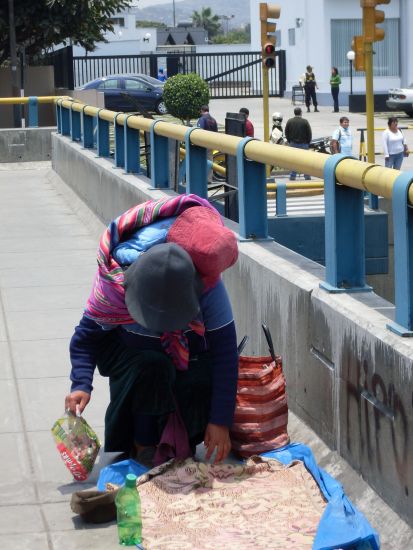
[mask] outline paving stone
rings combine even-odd
[[[77,308],[60,310],[54,310],[52,315],[50,311],[39,311],[9,312],[7,315],[7,323],[11,341],[22,340],[35,340],[44,339],[48,340],[56,338],[58,339],[71,337],[73,333],[74,328],[78,323],[82,312]]]
[[[18,405],[18,401],[15,383],[13,380],[0,380],[0,433],[13,433],[22,431],[22,425],[20,413]]]
[[[45,526],[38,506],[34,505],[26,505],[22,504],[13,506],[5,505],[1,506],[0,511],[0,535],[9,535],[27,533],[33,533],[40,532],[45,529]]]
[[[0,535],[0,547],[4,550],[49,550],[50,548],[48,544],[46,533],[22,533],[17,535]],[[65,550],[63,546],[59,550]]]
[[[17,383],[22,401],[24,421],[26,429],[30,432],[45,430],[49,431],[56,420],[64,414],[64,398],[70,390],[69,372],[67,377],[47,378],[39,380],[33,379],[19,379]],[[109,396],[108,379],[99,376],[95,376],[94,383],[94,389],[91,400],[86,409],[84,415],[89,424],[95,429],[100,426],[104,426],[104,418],[106,407],[109,402]]]
[[[29,459],[25,443],[24,435],[20,433],[15,434],[9,433],[4,434],[0,434],[0,459],[2,466],[0,470],[0,488],[1,502],[8,505],[17,504],[29,504],[36,502],[34,480],[30,467]],[[0,549],[13,547],[2,546],[0,540]]]
[[[0,272],[8,270],[12,267],[15,270],[25,268],[29,265],[35,270],[39,266],[47,267],[50,266],[67,266],[69,262],[71,266],[86,264],[96,266],[96,255],[98,243],[96,240],[92,246],[76,250],[70,250],[70,262],[67,250],[46,250],[39,254],[39,251],[14,251],[2,253],[0,267]]]
[[[120,547],[117,536],[117,529],[115,524],[104,524],[96,526],[96,528],[85,529],[78,531],[71,531],[70,535],[64,531],[55,533],[51,532],[51,538],[53,546],[53,550],[89,550],[93,549],[104,550],[115,550]]]
[[[0,380],[4,380],[12,378],[12,370],[10,352],[8,343],[0,341]]]
[[[38,379],[63,376],[67,378],[70,372],[70,362],[69,349],[70,337],[65,338],[48,340],[20,341],[15,341],[10,344],[14,362],[15,373],[17,378],[33,378]]]
[[[68,284],[57,286],[47,285],[47,279],[44,279],[43,286],[29,287],[18,287],[18,283],[15,287],[4,288],[3,293],[3,301],[5,312],[66,309],[79,308],[79,320],[82,314],[83,309],[89,296],[92,284]]]
[[[19,287],[58,286],[73,285],[77,282],[85,284],[86,283],[92,285],[96,271],[96,266],[91,263],[75,266],[70,265],[69,259],[66,266],[38,266],[35,270],[31,271],[29,277],[27,271],[18,271],[9,269],[0,271],[0,284],[2,288]]]

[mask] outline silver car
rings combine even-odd
[[[397,88],[388,90],[389,96],[386,102],[387,107],[392,110],[403,111],[410,117],[413,117],[413,83],[406,88]]]

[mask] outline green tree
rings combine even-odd
[[[166,82],[163,91],[163,99],[169,113],[178,118],[189,126],[190,119],[198,117],[200,113],[200,107],[209,102],[209,91],[207,83],[197,74],[193,73],[189,74],[178,74],[169,78]]]
[[[208,7],[209,8],[202,7],[200,12],[194,11],[192,15],[192,22],[195,27],[201,27],[205,29],[208,33],[208,38],[213,38],[218,32],[221,26],[219,16],[217,15],[212,15],[212,10]]]
[[[220,34],[214,37],[213,42],[215,44],[245,44],[250,43],[250,37],[247,31],[243,29],[235,29],[229,32],[225,36],[224,34]]]
[[[113,15],[130,5],[132,0],[14,0],[15,23],[17,46],[25,48],[26,55],[33,56],[58,44],[66,44],[70,41],[83,47],[88,51],[92,51],[96,42],[105,41],[104,36],[105,31],[113,31],[113,26],[110,19]],[[0,64],[10,57],[9,41],[8,2],[2,1],[0,5]]]

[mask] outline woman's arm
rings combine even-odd
[[[382,135],[383,153],[385,158],[387,158],[389,157],[388,148],[388,130],[385,130]]]
[[[71,388],[71,393],[65,398],[65,408],[70,410],[76,414],[76,406],[80,406],[81,413],[90,400],[90,395],[93,389],[93,376],[96,365],[96,359],[98,351],[105,337],[106,332],[95,321],[83,316],[75,330],[70,343],[70,355],[72,367],[70,378],[72,383]]]

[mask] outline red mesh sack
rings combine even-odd
[[[258,357],[240,356],[239,361],[239,374],[234,421],[230,433],[233,452],[239,456],[245,458],[285,446],[290,442],[287,430],[288,416],[288,409],[285,378],[282,369],[282,358],[272,352],[272,356]],[[272,351],[272,342],[270,347]]]

